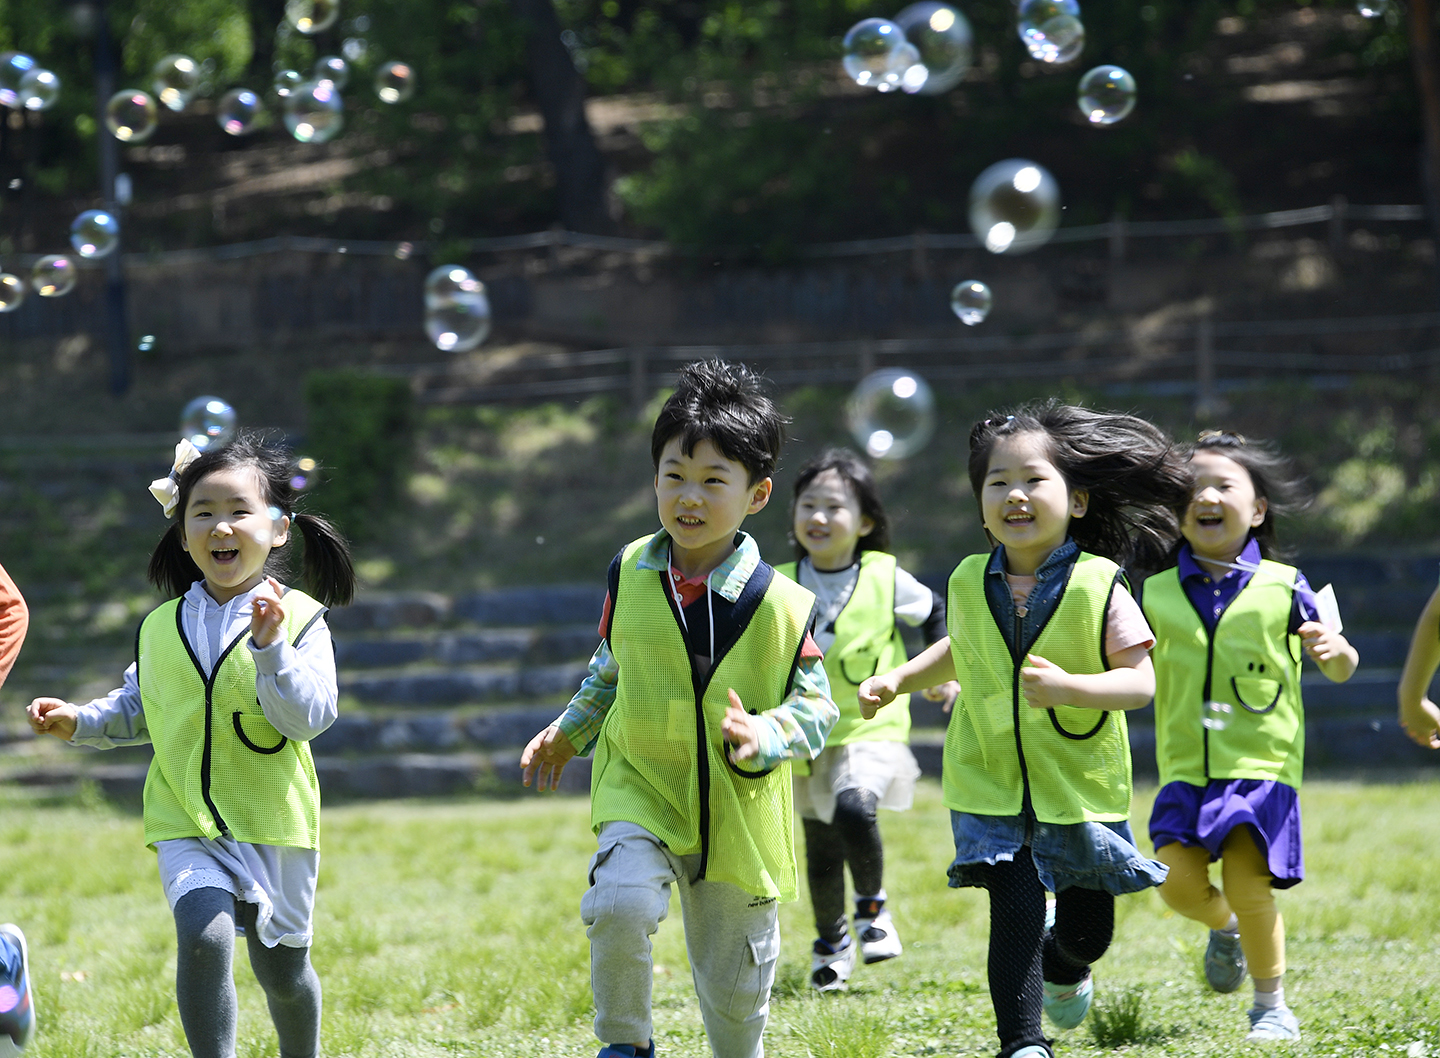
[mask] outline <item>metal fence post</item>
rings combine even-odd
[[[1345,248],[1346,234],[1346,217],[1348,202],[1345,196],[1336,194],[1330,201],[1331,213],[1328,232],[1330,249],[1333,255],[1338,255]]]
[[[1196,393],[1195,416],[1199,421],[1211,418],[1223,410],[1215,391],[1215,369],[1213,343],[1213,320],[1207,312],[1197,321],[1195,354],[1196,360]]]

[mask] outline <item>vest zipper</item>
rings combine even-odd
[[[1202,765],[1207,782],[1211,779],[1209,764],[1209,741],[1210,728],[1205,722],[1209,704],[1212,698],[1212,685],[1215,633],[1220,619],[1224,616],[1223,611],[1216,623],[1216,630],[1207,629],[1207,648],[1206,671],[1202,695],[1202,742],[1203,752]],[[1202,628],[1204,623],[1202,618]]]
[[[1027,819],[1027,838],[1028,836],[1028,820],[1033,817],[1033,805],[1028,778],[1028,770],[1021,737],[1020,692],[1021,671],[1023,666],[1022,641],[1022,618],[1018,611],[1014,615],[1014,646],[1012,650],[1013,665],[1012,682],[1012,714],[1018,762],[1020,768],[1022,784],[1022,815]]]
[[[244,632],[233,640],[217,658],[210,674],[206,675],[192,647],[184,633],[182,617],[184,602],[183,597],[176,606],[176,627],[179,638],[203,682],[205,702],[204,732],[201,767],[201,792],[203,801],[209,810],[222,836],[230,837],[230,831],[211,795],[211,781],[213,726],[213,694],[215,682],[222,666],[236,647],[246,639],[248,633]]]

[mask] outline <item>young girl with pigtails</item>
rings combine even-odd
[[[253,972],[265,993],[283,1058],[311,1058],[318,1053],[321,991],[309,958],[319,854],[319,789],[308,743],[336,719],[337,685],[332,643],[324,618],[327,606],[350,601],[356,578],[344,539],[325,519],[295,510],[294,465],[284,451],[244,434],[228,445],[202,453],[181,441],[171,474],[150,487],[173,521],[150,558],[149,577],[169,598],[143,620],[137,637],[136,660],[125,672],[123,687],[85,705],[38,697],[27,709],[33,730],[96,749],[151,742],[155,751],[144,788],[145,841],[157,852],[161,883],[177,924],[177,1004],[189,1047],[198,1058],[234,1058],[237,1004],[231,969],[237,927],[244,931]],[[283,586],[274,575],[293,528],[304,537],[303,574],[311,594]]]
[[[946,731],[942,783],[956,846],[949,885],[986,888],[990,903],[989,982],[1003,1058],[1050,1058],[1054,1054],[1042,1028],[1042,1011],[1059,1028],[1074,1028],[1087,1015],[1093,991],[1091,968],[1113,938],[1115,896],[1155,886],[1165,878],[1165,867],[1139,852],[1129,826],[1131,767],[1124,711],[1147,705],[1156,683],[1148,652],[1154,638],[1130,592],[1120,562],[1155,569],[1175,540],[1175,510],[1189,494],[1187,471],[1162,431],[1134,416],[1105,414],[1052,401],[989,417],[975,426],[970,437],[969,474],[993,550],[964,559],[949,579],[946,637],[904,665],[866,680],[858,690],[863,715],[873,715],[901,694],[958,678],[961,687]],[[1056,897],[1047,915],[1046,890]]]

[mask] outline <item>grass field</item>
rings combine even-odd
[[[343,806],[327,810],[314,957],[325,989],[324,1050],[328,1056],[592,1055],[587,945],[577,911],[592,843],[585,800],[531,797],[520,801],[412,802]],[[1440,1055],[1440,941],[1433,918],[1440,893],[1440,861],[1432,832],[1440,781],[1376,784],[1313,782],[1304,791],[1309,881],[1279,897],[1288,924],[1290,965],[1286,991],[1303,1025],[1303,1042],[1272,1047],[1277,1053],[1315,1055]],[[49,803],[0,792],[0,919],[20,922],[30,938],[42,1028],[30,1052],[38,1058],[94,1058],[187,1054],[173,999],[174,942],[171,922],[136,815],[86,796],[82,805]],[[949,835],[937,784],[925,782],[912,813],[884,815],[888,891],[907,950],[898,961],[858,969],[849,994],[815,997],[805,987],[811,931],[807,899],[783,907],[784,948],[767,1037],[768,1053],[783,1058],[994,1054],[995,1038],[984,969],[988,911],[981,891],[945,888]],[[1097,969],[1097,1012],[1058,1042],[1057,1053],[1207,1056],[1256,1051],[1241,1044],[1249,988],[1227,997],[1208,992],[1200,972],[1206,930],[1171,914],[1152,892],[1119,900],[1116,943]],[[709,1055],[689,979],[677,906],[656,937],[655,1038],[665,1058]],[[274,1055],[276,1042],[241,944],[236,953],[241,1008],[239,1058]],[[1137,793],[1134,819],[1146,819],[1152,790]]]

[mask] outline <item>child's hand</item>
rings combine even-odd
[[[880,708],[891,703],[897,696],[897,682],[892,678],[893,674],[871,676],[863,681],[857,691],[861,714],[864,719],[872,719]]]
[[[75,706],[56,698],[38,698],[33,700],[26,711],[27,718],[33,731],[37,734],[49,733],[65,741],[71,741],[76,731],[76,723],[77,710]]]
[[[520,761],[523,785],[529,786],[538,773],[537,790],[557,790],[565,766],[576,754],[576,750],[568,738],[561,730],[557,722],[550,725],[535,736],[525,748]]]
[[[959,681],[951,680],[944,683],[924,689],[920,694],[928,701],[942,702],[942,712],[946,714],[950,713],[961,689]]]
[[[1317,622],[1307,621],[1301,625],[1297,631],[1304,642],[1304,650],[1315,662],[1322,664],[1343,654],[1348,643],[1340,633],[1332,631],[1328,627]]]
[[[1028,704],[1033,707],[1049,709],[1068,704],[1072,689],[1069,683],[1070,673],[1039,655],[1027,654],[1027,666],[1021,670],[1022,689]]]
[[[274,577],[268,577],[256,588],[252,608],[251,634],[253,642],[262,649],[273,644],[280,635],[280,627],[286,616],[281,600],[282,587]]]
[[[1400,722],[1408,737],[1422,747],[1433,749],[1440,749],[1440,708],[1427,697],[1422,697],[1419,701],[1410,705],[1402,705],[1400,712]]]
[[[760,750],[759,731],[754,718],[744,709],[743,704],[737,693],[731,687],[728,691],[730,703],[721,724],[722,735],[732,747],[731,756],[736,762],[754,758]]]

